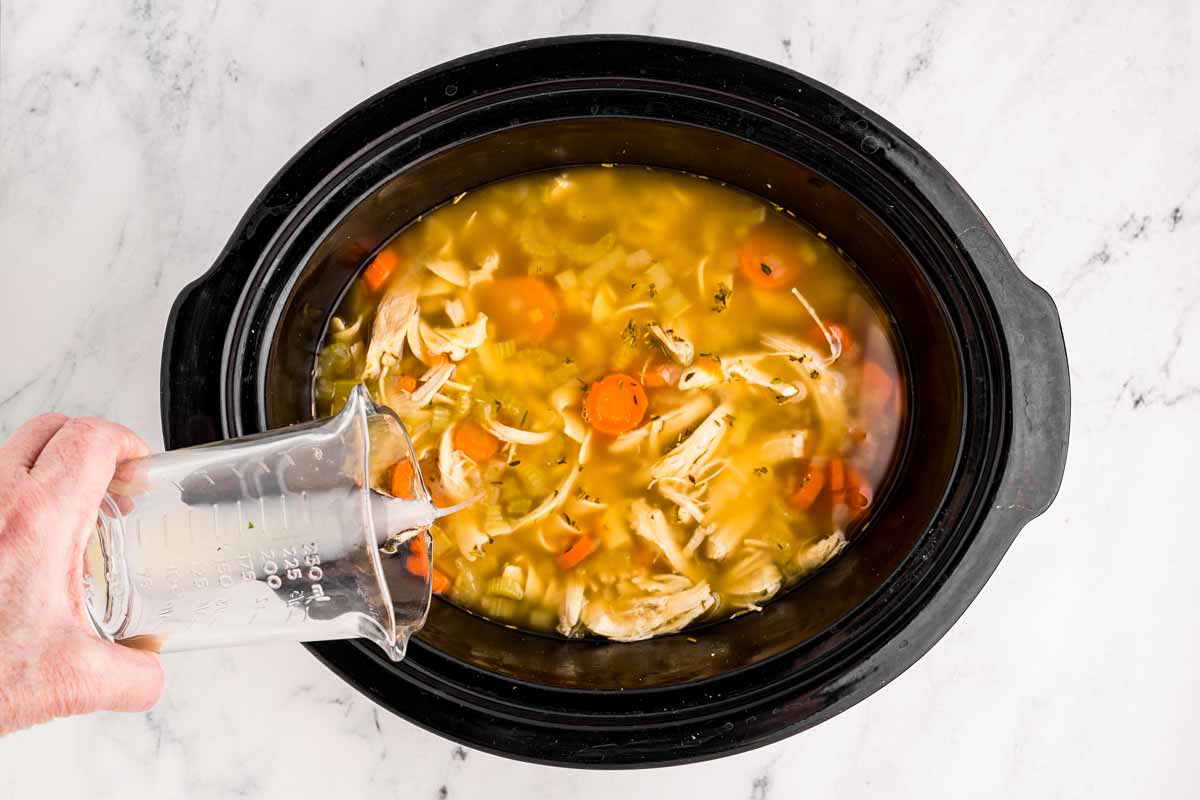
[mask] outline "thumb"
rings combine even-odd
[[[154,653],[96,639],[88,639],[80,643],[82,660],[92,672],[93,702],[96,710],[123,711],[144,711],[150,709],[158,700],[162,692],[164,678],[158,656]]]

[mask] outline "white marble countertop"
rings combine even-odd
[[[1109,4],[881,3],[740,2],[709,14],[691,2],[310,3],[226,2],[41,3],[13,0],[0,5],[0,314],[6,367],[0,375],[0,434],[43,409],[121,419],[158,444],[158,359],[168,308],[181,287],[206,269],[259,189],[304,142],[356,102],[417,70],[484,47],[540,35],[636,31],[714,43],[785,64],[835,86],[890,118],[941,159],[985,211],[1026,273],[1053,294],[1062,315],[1071,361],[1075,420],[1067,476],[1055,506],[1023,532],[986,588],[950,633],[916,666],[860,705],[803,735],[741,756],[684,768],[606,774],[536,767],[462,749],[375,707],[294,645],[167,656],[167,693],[152,713],[59,721],[0,740],[0,797],[494,797],[840,797],[1194,797],[1200,788],[1200,625],[1200,530],[1194,459],[1200,428],[1200,16],[1186,3]]]

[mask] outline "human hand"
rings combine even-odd
[[[0,448],[0,591],[4,600],[0,615],[0,735],[57,717],[102,710],[139,711],[152,707],[162,691],[162,670],[155,654],[103,641],[95,634],[86,614],[83,587],[83,552],[95,524],[100,504],[119,461],[146,455],[147,447],[133,432],[115,423],[91,418],[70,419],[60,414],[44,414],[22,425]]]

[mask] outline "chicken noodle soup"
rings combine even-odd
[[[481,498],[465,511],[439,521],[433,532],[434,590],[466,608],[503,623],[572,636],[589,634],[630,642],[758,607],[786,586],[834,559],[859,529],[893,460],[904,398],[886,316],[869,288],[831,242],[755,197],[698,177],[647,168],[597,166],[519,177],[458,197],[400,232],[366,267],[332,320],[315,372],[318,411],[335,413],[359,380],[400,415],[411,432],[421,469],[439,506]],[[396,494],[409,491],[412,468],[405,463],[392,478]],[[411,569],[427,570],[426,559],[414,558]]]

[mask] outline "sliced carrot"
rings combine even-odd
[[[846,468],[843,459],[839,458],[830,459],[828,466],[828,484],[830,493],[835,504],[844,502],[846,483]]]
[[[480,463],[489,459],[498,452],[500,444],[498,439],[478,424],[469,420],[458,425],[453,434],[453,441],[455,448],[462,452],[474,461]]]
[[[587,418],[592,427],[604,434],[616,435],[632,429],[640,423],[646,412],[648,401],[642,385],[633,377],[615,372],[591,384],[585,403]]]
[[[363,279],[369,290],[377,293],[383,286],[394,271],[399,265],[399,257],[392,249],[385,249],[376,255],[363,274]]]
[[[756,286],[772,290],[785,289],[795,284],[806,266],[795,241],[775,226],[761,225],[752,231],[742,246],[738,257],[739,269],[743,276]]]
[[[792,507],[802,511],[808,509],[816,500],[825,485],[825,473],[821,465],[809,462],[796,489],[789,498],[789,502]]]
[[[427,555],[427,550],[424,535],[417,535],[412,541],[412,545],[410,549],[411,553],[425,559]]]
[[[403,374],[392,379],[393,385],[397,390],[412,393],[416,389],[418,381],[414,375]]]
[[[861,392],[863,399],[876,404],[881,408],[885,406],[893,393],[895,386],[895,380],[879,365],[873,361],[865,361],[862,366],[861,377]]]
[[[440,509],[449,507],[454,505],[454,501],[448,496],[440,484],[436,483],[429,483],[428,487],[433,505]],[[430,474],[432,470],[426,470],[424,474]]]
[[[556,293],[547,283],[532,276],[520,276],[499,279],[494,281],[483,301],[484,309],[495,322],[503,338],[525,341],[546,339],[555,329],[561,312],[561,303]]]
[[[433,594],[441,595],[446,593],[451,587],[452,583],[450,578],[446,574],[434,568],[431,578],[431,587]]]
[[[556,558],[558,565],[565,570],[575,567],[595,551],[598,545],[598,541],[585,532],[573,543],[571,547]]]
[[[648,388],[659,388],[677,385],[681,370],[678,365],[670,362],[660,362],[646,366],[642,376],[642,384]]]
[[[857,354],[857,340],[846,326],[836,323],[826,325],[835,337],[841,342],[842,354],[848,357]],[[808,330],[807,337],[816,344],[824,346],[827,341],[823,332],[815,323]]]
[[[415,475],[414,466],[407,460],[396,462],[391,472],[389,491],[392,496],[402,499],[413,499],[412,487]]]
[[[408,556],[405,563],[407,571],[411,574],[421,577],[426,577],[428,574],[428,559],[414,554]]]
[[[694,365],[699,368],[711,373],[720,373],[720,361],[715,357],[706,355],[702,355],[695,360]]]
[[[873,499],[873,490],[860,471],[851,465],[846,465],[846,474],[847,489],[846,494],[846,504],[855,512],[865,511],[870,505]]]

